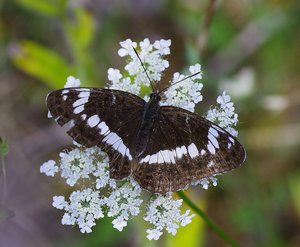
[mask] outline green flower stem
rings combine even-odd
[[[2,205],[4,202],[6,197],[7,187],[7,183],[6,170],[5,165],[4,156],[1,156],[1,164],[2,168],[3,184],[3,191],[1,201]]]
[[[211,229],[225,241],[229,244],[234,247],[239,247],[239,245],[232,239],[215,223],[194,203],[181,191],[178,191],[177,194],[178,194],[180,198],[182,198],[184,202],[204,220]]]

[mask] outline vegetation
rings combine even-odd
[[[78,229],[60,225],[61,216],[51,205],[51,198],[58,191],[68,194],[70,190],[59,179],[56,185],[39,173],[39,166],[43,161],[56,157],[61,148],[70,145],[70,141],[63,131],[48,120],[44,100],[49,91],[63,87],[69,74],[81,79],[83,86],[106,86],[108,67],[121,68],[123,61],[117,55],[120,41],[130,38],[137,41],[148,37],[151,41],[162,38],[172,40],[170,64],[162,83],[167,83],[174,71],[184,71],[188,65],[198,63],[202,64],[205,102],[213,104],[221,91],[225,90],[231,95],[239,114],[239,138],[247,150],[247,160],[241,168],[220,177],[218,186],[206,190],[190,190],[187,195],[192,201],[187,208],[197,205],[221,229],[239,246],[300,246],[300,170],[299,166],[300,128],[300,72],[299,67],[300,45],[300,7],[297,1],[270,0],[266,1],[211,0],[199,1],[108,1],[94,0],[78,1],[56,0],[2,0],[0,4],[0,134],[5,143],[1,160],[1,180],[6,180],[5,198],[0,202],[0,246],[62,246],[66,247],[131,246],[227,246],[223,239],[211,230],[200,218],[194,218],[193,223],[179,230],[176,236],[166,236],[157,242],[146,239],[142,220],[132,220],[130,226],[121,233],[113,229],[108,219],[99,221],[91,234],[81,234]],[[204,108],[196,109],[202,114],[208,107]]]

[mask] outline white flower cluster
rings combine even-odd
[[[217,124],[221,127],[228,131],[228,132],[234,136],[237,136],[238,134],[237,130],[233,128],[237,125],[238,119],[238,115],[235,111],[234,105],[231,101],[231,97],[224,92],[217,98],[217,102],[219,105],[219,107],[213,108],[208,111],[207,114],[206,118],[211,121]]]
[[[169,67],[168,61],[163,59],[164,56],[170,54],[170,50],[171,40],[164,40],[162,39],[151,44],[149,39],[145,39],[139,43],[139,48],[136,43],[128,39],[126,41],[120,42],[121,48],[117,53],[122,57],[129,56],[129,62],[125,67],[126,72],[123,76],[118,69],[109,68],[108,73],[108,78],[111,82],[110,88],[126,91],[139,95],[140,93],[141,86],[148,87],[150,86],[150,82],[138,57],[135,53],[133,47],[139,51],[139,56],[150,78],[151,82],[157,82],[161,80],[161,76],[165,69]],[[190,75],[196,74],[196,75],[185,80],[183,80],[186,77],[178,72],[174,73],[171,83],[175,83],[182,80],[184,81],[168,88],[165,93],[166,98],[160,103],[163,105],[171,105],[183,108],[193,112],[196,104],[202,100],[201,90],[204,84],[198,82],[202,78],[201,67],[199,63],[189,67]]]
[[[58,209],[63,209],[66,211],[62,219],[62,225],[71,225],[78,224],[79,228],[82,233],[88,233],[92,232],[91,227],[95,225],[95,220],[104,217],[103,210],[102,212],[102,207],[104,203],[102,198],[100,198],[98,191],[94,191],[90,188],[80,191],[74,191],[70,196],[70,203],[66,202],[64,196],[53,196],[53,206]]]
[[[187,77],[177,72],[173,76],[173,78],[171,83],[175,83],[183,80],[183,81],[173,86],[168,88],[165,93],[166,99],[161,103],[164,105],[171,105],[183,108],[190,111],[194,112],[195,105],[200,102],[203,98],[201,91],[203,84],[198,82],[202,77],[201,68],[200,64],[196,64],[195,66],[190,66],[189,70],[191,75],[196,74],[197,75],[187,79],[183,78]]]
[[[179,226],[184,226],[190,223],[194,215],[190,215],[190,210],[187,210],[185,213],[181,214],[180,209],[182,203],[182,199],[173,200],[171,195],[170,194],[166,195],[160,195],[158,196],[148,204],[148,210],[144,220],[148,222],[155,227],[151,229],[147,229],[147,238],[150,240],[155,239],[153,240],[158,240],[163,233],[163,229],[166,229],[167,232],[175,235]]]
[[[57,164],[52,160],[44,163],[40,168],[40,172],[44,173],[48,176],[54,176],[56,172],[60,172],[61,177],[65,179],[68,185],[73,186],[79,183],[79,180],[87,181],[91,184],[92,188],[88,188],[81,191],[74,191],[70,196],[68,203],[63,196],[54,196],[53,201],[53,206],[59,209],[66,211],[62,219],[62,224],[69,225],[78,225],[82,233],[87,233],[91,232],[91,227],[95,225],[95,220],[104,217],[105,211],[108,217],[112,217],[116,218],[112,222],[114,227],[121,231],[129,219],[139,214],[141,205],[143,201],[141,198],[141,188],[134,180],[128,179],[118,182],[109,178],[109,161],[106,155],[98,148],[91,148],[83,149],[83,147],[77,147],[68,152],[65,151],[60,153],[61,161]]]
[[[120,231],[122,231],[127,224],[128,219],[139,214],[140,210],[139,208],[142,202],[140,198],[141,192],[141,188],[134,180],[130,179],[130,180],[114,190],[106,200],[106,204],[108,208],[108,217],[116,217],[112,222],[114,227]]]
[[[78,148],[76,148],[69,152],[61,152],[60,155],[60,162],[61,176],[66,179],[66,183],[71,186],[74,186],[77,181],[82,178],[89,178],[90,174],[92,174],[96,169],[96,167],[93,160],[91,158],[90,160],[89,152],[87,152]]]
[[[204,178],[199,180],[193,181],[192,181],[191,185],[195,186],[199,186],[199,184],[202,188],[207,190],[210,184],[214,185],[212,186],[217,186],[217,178],[215,176],[211,176],[211,177]]]
[[[78,79],[73,76],[69,76],[67,79],[67,83],[66,81],[64,88],[75,87],[79,87],[81,83],[80,80],[81,79]]]
[[[98,148],[85,148],[75,143],[75,149],[61,152],[59,163],[51,160],[43,164],[40,168],[40,172],[52,177],[58,172],[69,186],[82,185],[84,189],[73,191],[67,201],[64,196],[53,196],[53,207],[66,211],[61,222],[66,225],[78,225],[81,232],[86,233],[91,232],[96,220],[105,216],[113,218],[112,225],[121,232],[129,220],[140,213],[142,202],[142,188],[130,177],[121,181],[117,181],[109,177],[109,161],[107,155]],[[142,87],[150,89],[150,82],[133,48],[137,50],[152,83],[160,81],[163,72],[169,65],[168,61],[163,58],[170,53],[171,40],[161,40],[150,43],[149,39],[145,39],[138,44],[128,39],[120,43],[122,48],[117,52],[121,57],[128,56],[128,62],[123,73],[116,69],[110,68],[108,72],[108,78],[111,83],[110,88],[126,91],[139,95]],[[169,195],[155,195],[153,199],[148,202],[144,216],[144,220],[148,222],[151,228],[147,229],[147,238],[156,240],[162,235],[164,230],[174,235],[179,227],[189,224],[193,216],[188,209],[182,214],[180,208],[183,200],[175,200]],[[190,75],[185,76],[177,72],[173,75],[172,86],[165,90],[165,97],[162,104],[177,106],[194,112],[195,105],[203,99],[201,91],[203,84],[198,82],[202,77],[200,63],[189,67]],[[237,122],[237,116],[229,96],[225,92],[216,100],[220,107],[208,111],[207,118],[223,127],[233,134],[237,134],[233,128]],[[206,190],[210,184],[217,186],[217,180],[214,176],[196,181],[192,181],[192,185],[199,185]],[[75,87],[80,85],[80,80],[70,76],[67,80],[65,87]]]
[[[117,89],[130,92],[139,95],[140,91],[142,85],[148,87],[150,84],[150,82],[146,75],[137,55],[135,53],[133,48],[137,48],[137,43],[127,39],[126,41],[120,42],[121,48],[118,52],[119,56],[123,57],[125,56],[129,56],[128,62],[125,67],[126,75],[122,75],[120,71],[112,68],[108,69],[108,78],[111,83],[110,88],[113,89]],[[138,50],[140,58],[143,63],[151,81],[160,81],[162,73],[165,69],[169,67],[168,61],[163,59],[163,56],[171,53],[169,48],[171,44],[170,40],[163,40],[156,41],[152,45],[147,38],[139,43],[139,48]]]
[[[58,166],[57,168],[56,164],[54,160],[50,160],[42,164],[41,168],[40,166],[40,171],[41,173],[45,173],[47,176],[51,176],[53,177],[58,171]]]

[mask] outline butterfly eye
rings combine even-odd
[[[150,94],[150,98],[153,98],[155,95],[156,94],[152,93]]]

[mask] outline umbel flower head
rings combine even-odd
[[[53,207],[65,211],[62,220],[62,224],[69,225],[78,225],[82,234],[91,232],[96,220],[105,217],[112,217],[112,226],[121,232],[129,220],[142,212],[143,218],[149,225],[149,229],[146,230],[147,238],[151,240],[157,240],[165,231],[174,235],[179,227],[189,224],[194,215],[188,210],[183,212],[180,208],[183,200],[176,199],[170,192],[165,195],[155,194],[151,195],[151,199],[144,202],[143,190],[133,178],[129,177],[120,181],[109,178],[109,158],[99,147],[86,148],[76,143],[75,147],[61,152],[58,161],[49,160],[40,166],[40,172],[52,177],[58,173],[66,182],[69,186],[74,187],[79,184],[82,189],[73,191],[67,200],[64,196],[53,196]],[[112,68],[108,69],[109,88],[127,91],[140,96],[147,100],[149,96],[141,94],[146,90],[150,91],[150,82],[133,48],[137,49],[151,82],[159,82],[165,70],[170,66],[165,56],[170,54],[171,40],[159,40],[152,43],[147,39],[137,43],[128,39],[119,43],[121,47],[118,52],[119,56],[127,58],[127,63],[123,71]],[[162,105],[170,105],[180,107],[193,112],[196,104],[203,100],[201,92],[203,85],[200,81],[202,76],[200,63],[190,66],[188,70],[190,74],[186,75],[177,72],[172,76],[171,84],[179,81],[188,76],[189,78],[168,88],[165,92],[164,98],[161,102]],[[218,107],[212,108],[205,114],[206,118],[224,128],[236,137],[237,132],[234,128],[237,123],[237,115],[234,111],[235,109],[229,95],[224,92],[217,99]],[[191,182],[194,185],[207,189],[211,184],[217,186],[217,180],[215,176]],[[80,85],[80,80],[69,75],[65,87],[76,87]]]

